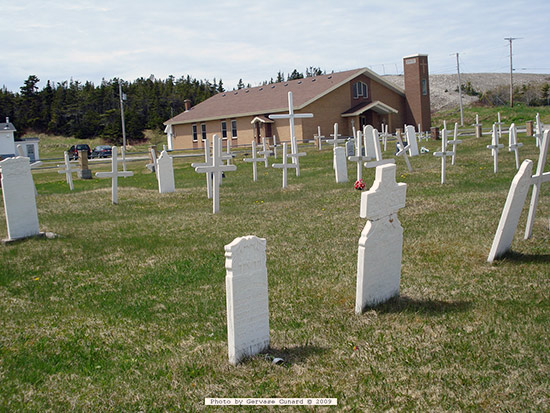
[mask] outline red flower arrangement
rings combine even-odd
[[[354,189],[358,190],[362,190],[365,189],[365,184],[362,179],[361,180],[357,180],[354,185]]]

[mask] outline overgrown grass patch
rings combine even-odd
[[[546,410],[550,407],[548,330],[550,309],[549,291],[550,255],[550,188],[543,184],[532,240],[523,240],[525,208],[509,255],[492,265],[485,262],[515,170],[514,154],[501,150],[499,174],[493,174],[488,138],[465,137],[458,149],[456,166],[447,165],[447,184],[440,185],[440,160],[431,154],[440,148],[440,141],[421,142],[431,152],[411,159],[414,171],[410,174],[401,158],[397,159],[397,180],[407,183],[407,206],[398,213],[404,232],[401,296],[357,316],[354,310],[358,238],[365,223],[359,216],[360,192],[353,190],[354,164],[349,165],[350,184],[335,184],[331,151],[304,147],[309,154],[301,160],[301,177],[289,176],[289,189],[281,189],[281,171],[259,166],[259,182],[252,182],[252,167],[236,157],[237,171],[228,174],[221,187],[221,213],[212,216],[212,201],[207,199],[204,175],[193,172],[188,159],[175,159],[176,193],[159,195],[154,175],[145,170],[144,162],[131,162],[134,177],[119,180],[119,205],[110,204],[110,179],[75,180],[75,191],[69,191],[62,175],[52,171],[35,171],[40,228],[60,234],[55,240],[33,239],[1,247],[0,288],[0,404],[4,410],[176,410],[189,411],[204,410],[204,397],[338,397],[340,410],[355,411],[401,410]],[[266,238],[270,305],[271,357],[282,357],[286,362],[278,367],[262,354],[234,367],[227,364],[224,247],[236,237],[250,234]],[[519,135],[521,158],[537,159],[538,151],[532,138]],[[374,181],[374,170],[364,170],[367,187]],[[1,225],[0,237],[7,237],[6,227]]]

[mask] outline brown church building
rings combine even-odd
[[[353,124],[358,129],[368,124],[380,130],[382,124],[387,124],[391,133],[405,124],[420,125],[422,131],[429,130],[431,122],[427,55],[419,54],[403,58],[405,90],[390,83],[383,78],[367,68],[358,69],[225,92],[220,93],[193,107],[186,100],[186,110],[164,123],[172,128],[172,149],[202,148],[202,140],[215,134],[226,140],[231,138],[231,146],[250,145],[254,138],[259,144],[263,137],[286,141],[290,140],[288,119],[271,120],[268,115],[288,113],[288,91],[292,92],[295,113],[312,113],[314,118],[295,118],[295,133],[298,140],[312,140],[319,126],[323,135],[328,137],[333,131],[334,122],[339,124],[339,134],[351,137]]]

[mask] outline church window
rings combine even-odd
[[[235,120],[231,120],[231,124],[232,136],[233,139],[237,139],[237,121]]]
[[[226,121],[222,121],[221,124],[221,129],[222,137],[223,139],[227,139],[227,123]]]
[[[421,81],[422,93],[423,96],[427,95],[427,81],[424,77]]]
[[[353,97],[354,99],[358,99],[360,97],[367,98],[368,96],[368,90],[367,85],[363,82],[359,81],[353,84]]]
[[[194,124],[192,126],[192,133],[193,141],[196,142],[197,140],[197,126],[198,125]]]
[[[205,140],[207,138],[206,129],[206,125],[207,124],[203,123],[201,125],[201,132],[202,140]]]

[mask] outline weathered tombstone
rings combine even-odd
[[[335,176],[337,183],[343,183],[348,182],[348,178],[346,156],[346,149],[343,147],[337,147],[333,149],[334,154]]]
[[[307,155],[304,153],[298,153],[298,147],[297,140],[295,134],[295,125],[294,118],[312,118],[314,115],[311,113],[306,113],[296,114],[294,113],[292,92],[288,91],[288,96],[289,114],[273,115],[269,115],[269,119],[289,119],[290,126],[291,150],[291,156],[296,167],[296,176],[300,176],[299,161],[299,157]]]
[[[452,150],[453,154],[451,158],[451,164],[455,166],[455,162],[457,145],[462,143],[462,140],[457,139],[458,137],[458,124],[456,121],[455,123],[453,135],[453,140],[447,142],[447,144],[449,144],[453,145],[453,146]]]
[[[355,139],[349,138],[346,142],[345,146],[346,150],[346,156],[353,156],[355,152]]]
[[[363,135],[365,151],[365,155],[370,157],[371,158],[376,158],[375,143],[374,128],[370,125],[365,125],[363,128]]]
[[[265,150],[261,152],[257,152],[257,148],[256,143],[254,140],[252,143],[252,158],[244,158],[243,160],[244,162],[248,162],[253,164],[253,181],[256,182],[257,180],[257,163],[260,162],[266,162],[267,160],[267,155],[263,158],[258,158],[257,155],[259,153],[266,153],[266,151]],[[265,145],[265,141],[264,139],[264,143]]]
[[[157,161],[155,148],[151,145],[148,150],[149,154],[149,160],[150,162],[145,166],[152,172],[157,173],[157,167],[156,163]]]
[[[296,168],[296,164],[292,163],[288,163],[287,150],[287,143],[282,143],[283,149],[283,163],[281,164],[272,164],[272,167],[275,168],[283,169],[283,180],[282,187],[283,189],[287,188],[287,181],[288,169],[291,168]]]
[[[219,212],[219,188],[222,177],[222,173],[228,171],[234,171],[238,168],[234,165],[223,165],[221,150],[221,140],[218,135],[214,135],[213,138],[212,161],[211,165],[195,167],[195,171],[199,173],[213,174],[212,188],[213,202],[213,213],[215,214]]]
[[[508,148],[509,152],[514,152],[515,156],[516,165],[516,169],[519,169],[520,165],[519,158],[519,148],[523,146],[523,144],[517,142],[517,130],[515,124],[516,123],[512,123],[509,129],[509,144]]]
[[[73,172],[77,172],[79,169],[75,168],[74,169],[70,163],[68,152],[64,152],[64,162],[66,162],[62,165],[56,165],[59,167],[64,169],[59,170],[58,173],[61,174],[65,174],[66,176],[66,181],[71,191],[74,190],[74,187],[72,175]]]
[[[433,155],[441,158],[441,184],[444,184],[446,180],[446,160],[447,156],[453,156],[455,152],[451,151],[446,151],[447,141],[447,131],[444,127],[441,132],[441,142],[442,140],[441,152],[434,152]]]
[[[133,176],[133,172],[129,171],[118,171],[118,166],[117,147],[113,145],[112,150],[112,168],[111,172],[96,172],[96,176],[99,178],[112,178],[112,203],[117,205],[118,201],[118,176],[122,177]]]
[[[492,262],[502,256],[510,249],[513,239],[528,192],[531,185],[532,178],[531,177],[533,165],[532,161],[527,159],[522,164],[519,170],[513,179],[511,185],[501,216],[490,251],[487,262]]]
[[[36,204],[35,192],[30,165],[30,161],[28,157],[17,157],[15,158],[10,158],[0,161],[1,176],[1,182],[8,235],[8,241],[29,237],[39,234],[39,225]]]
[[[377,166],[375,182],[369,191],[362,193],[361,202],[360,216],[368,220],[359,238],[358,254],[356,298],[355,313],[362,313],[366,307],[375,306],[399,294],[400,282],[403,239],[403,230],[397,216],[398,209],[405,207],[406,191],[406,184],[395,182],[396,164]]]
[[[191,167],[195,168],[205,166],[212,166],[212,159],[210,153],[210,142],[207,137],[204,141],[204,150],[205,162],[201,163],[191,163]],[[206,174],[207,191],[207,195],[208,199],[212,199],[212,174]]]
[[[164,149],[157,160],[157,177],[159,189],[159,193],[170,193],[175,192],[175,185],[173,165],[173,160],[171,156],[167,153],[166,149]]]
[[[549,148],[550,146],[550,130],[546,130],[543,135],[542,139],[539,146],[539,157],[536,172],[532,178],[533,188],[525,232],[524,238],[527,239],[531,238],[534,220],[542,183],[546,182],[550,182],[550,172],[544,172]]]
[[[77,176],[81,179],[92,179],[92,174],[88,164],[88,151],[86,150],[81,150],[83,151],[78,151],[79,158],[78,159],[79,165],[79,169],[77,172]]]
[[[33,161],[29,158],[31,162],[30,166],[31,170],[39,167],[43,165],[43,161],[36,161],[32,162]],[[21,144],[19,144],[16,146],[19,156],[24,157],[26,157],[24,150]],[[38,194],[36,187],[33,181],[35,196],[39,195]]]
[[[356,180],[359,181],[362,179],[362,175],[363,163],[371,159],[370,157],[362,155],[363,152],[362,143],[363,140],[361,131],[356,131],[355,148],[355,156],[348,156],[348,160],[357,163],[357,176]]]
[[[267,349],[270,343],[268,291],[266,256],[266,240],[255,236],[247,236],[237,238],[225,247],[227,325],[229,362],[234,365],[238,364],[243,358],[255,355]]]
[[[500,134],[497,130],[497,123],[493,124],[492,135],[492,143],[491,145],[487,145],[487,148],[492,150],[492,154],[494,159],[494,173],[498,172],[498,151],[504,147],[504,145],[499,143],[499,138]],[[499,118],[500,120],[500,116],[499,114]]]
[[[414,126],[410,125],[407,125],[405,129],[406,136],[407,140],[407,145],[409,148],[408,153],[409,151],[409,156],[418,156],[419,154],[417,139],[416,132]]]

